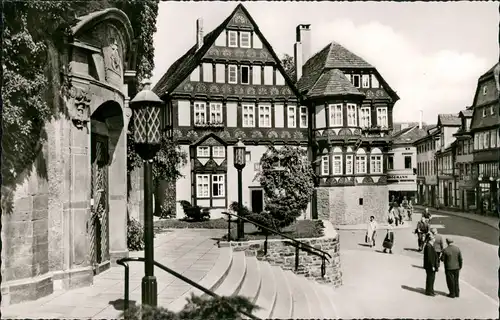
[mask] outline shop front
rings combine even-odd
[[[412,201],[412,203],[416,203],[419,199],[420,195],[417,195],[417,182],[416,175],[412,174],[388,174],[387,178],[389,193],[389,199],[390,203],[395,201],[399,203],[405,198]]]

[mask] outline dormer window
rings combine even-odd
[[[198,146],[197,149],[197,157],[202,158],[208,158],[210,155],[210,148],[207,146]]]
[[[250,42],[250,32],[240,32],[240,47],[243,48],[249,48],[251,47]]]
[[[370,75],[362,75],[362,87],[365,88],[369,88],[370,86]]]
[[[228,46],[231,47],[236,47],[238,46],[237,39],[237,32],[235,31],[228,31]]]
[[[352,83],[356,88],[360,88],[361,87],[360,80],[360,75],[353,75],[352,81],[353,79]]]

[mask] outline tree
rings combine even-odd
[[[259,179],[264,191],[266,207],[266,212],[263,217],[267,216],[269,220],[267,225],[279,229],[283,228],[291,224],[306,210],[312,196],[314,189],[314,173],[310,163],[307,158],[306,151],[299,148],[288,146],[278,149],[271,146],[261,159],[261,171],[259,174]]]
[[[295,67],[294,58],[291,56],[287,54],[284,54],[283,59],[282,57],[281,62],[288,76],[294,80],[295,80]]]

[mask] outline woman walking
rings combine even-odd
[[[389,224],[385,238],[383,244],[383,252],[386,253],[387,253],[387,249],[391,255],[392,253],[392,249],[394,242],[394,238],[393,225],[391,224]]]
[[[370,216],[370,221],[368,222],[366,235],[365,238],[366,244],[367,242],[370,246],[371,247],[375,246],[375,238],[376,232],[378,225],[376,221],[374,216]]]

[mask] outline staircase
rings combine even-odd
[[[334,288],[327,285],[318,283],[295,274],[291,271],[282,269],[277,266],[271,266],[268,262],[260,261],[255,257],[246,256],[243,251],[235,252],[229,247],[223,247],[218,260],[215,265],[199,283],[202,286],[213,291],[217,294],[223,296],[240,295],[248,298],[261,308],[253,313],[259,319],[283,319],[338,318],[335,306],[332,300],[335,295]],[[180,311],[186,303],[186,298],[192,294],[199,295],[203,293],[197,289],[193,288],[166,307],[170,310],[176,312]]]

